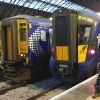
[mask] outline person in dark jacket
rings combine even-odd
[[[97,80],[96,83],[94,87],[95,87],[95,92],[93,96],[92,95],[93,98],[100,97],[100,66],[99,69]]]

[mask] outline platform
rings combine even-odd
[[[96,81],[98,74],[84,81],[73,87],[58,95],[50,99],[51,100],[100,100],[100,97],[99,97],[95,99],[92,98],[93,95],[95,91],[94,85]]]

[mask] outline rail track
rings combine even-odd
[[[48,92],[53,91],[55,89],[60,87],[64,85],[66,83],[62,83],[62,84],[56,86],[49,89],[45,90],[38,94],[27,99],[28,100],[34,100],[39,97],[43,95]]]
[[[59,80],[57,80],[50,78],[52,79],[49,79],[33,83],[34,84],[21,84],[15,85],[5,89],[0,90],[0,100],[33,100],[41,96],[50,91],[54,91],[52,90],[58,88],[61,86],[65,84],[65,83]]]
[[[27,85],[26,82],[25,84],[21,84],[11,85],[5,88],[0,89],[0,95],[5,94],[7,92],[20,87]]]

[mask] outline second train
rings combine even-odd
[[[14,17],[3,19],[1,22],[1,33],[2,51],[2,65],[1,67],[4,73],[5,77],[18,81],[21,80],[26,80],[31,78],[33,80],[38,80],[44,77],[48,77],[49,73],[49,69],[48,65],[50,56],[49,46],[50,48],[49,37],[49,32],[51,28],[51,24],[50,20],[43,18],[37,18],[25,15],[19,15]]]

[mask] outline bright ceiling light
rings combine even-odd
[[[52,21],[54,19],[51,17],[48,19]]]
[[[96,15],[100,16],[100,12],[96,12]]]

